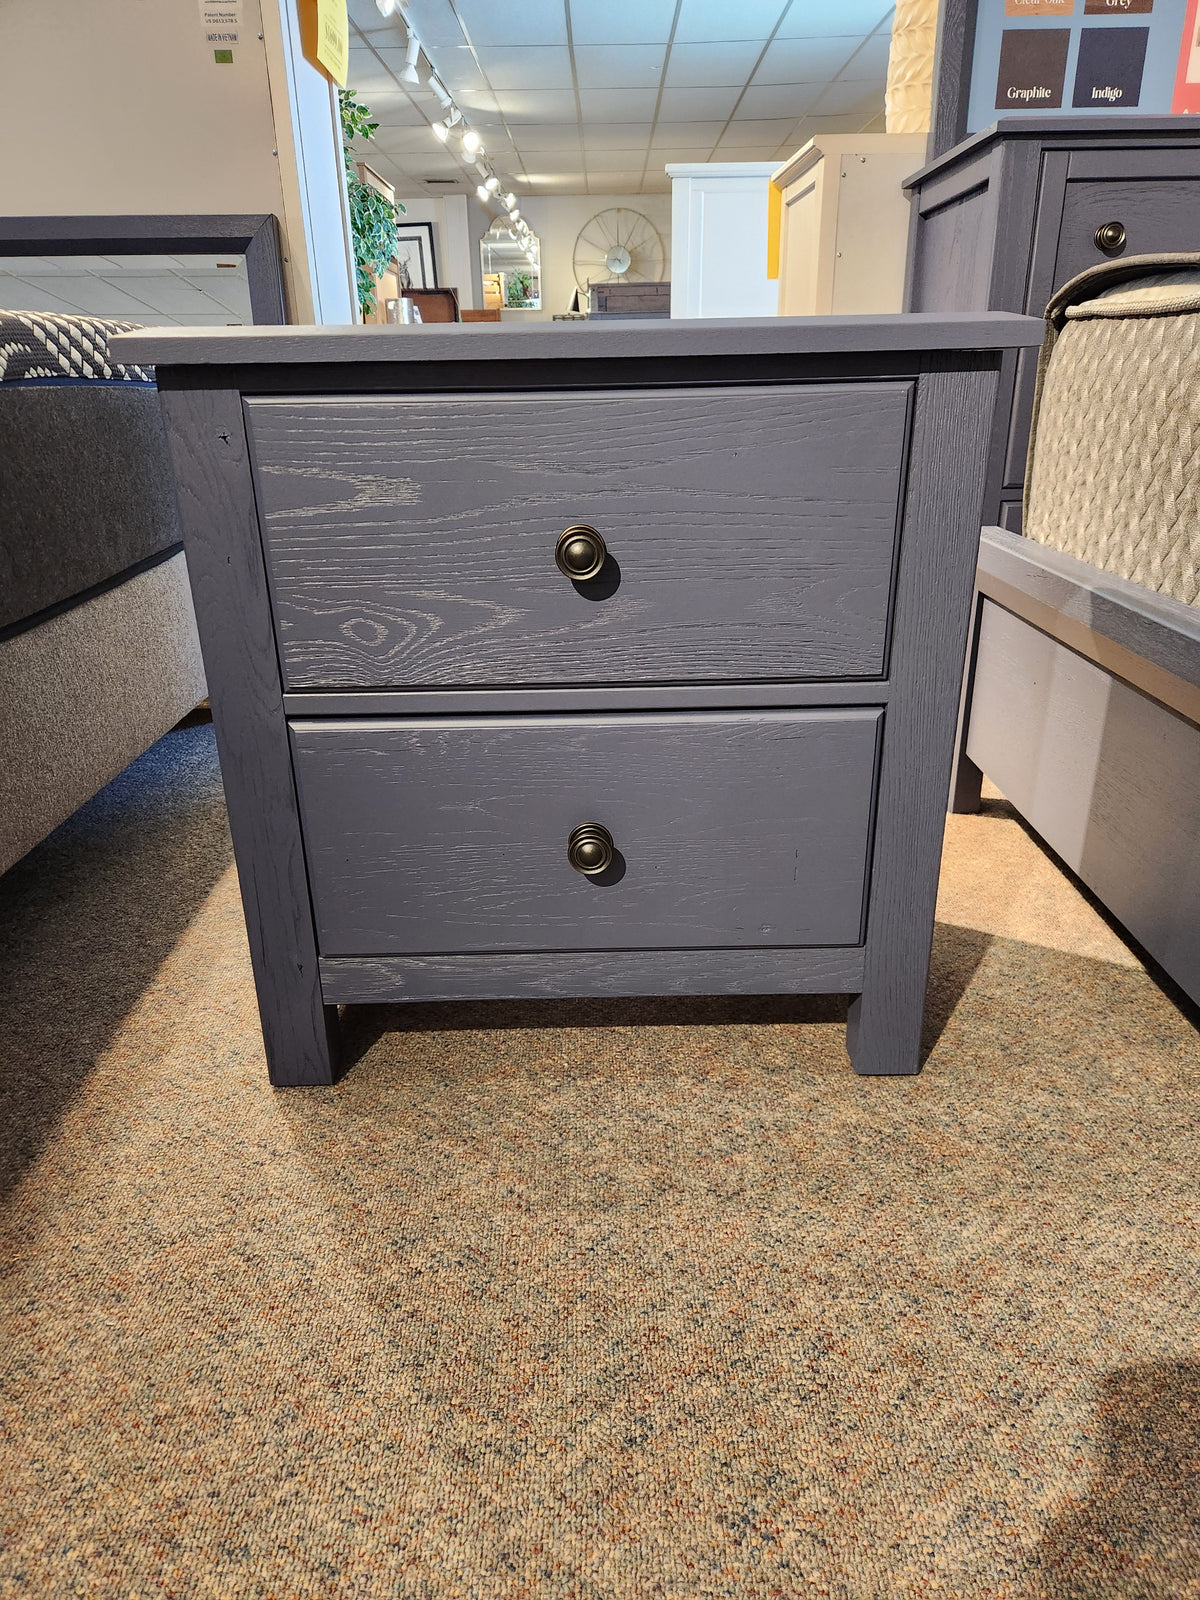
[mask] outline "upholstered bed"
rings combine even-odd
[[[0,313],[0,872],[22,856],[198,703],[206,692],[153,372],[109,362],[107,336],[131,324],[33,313]]]
[[[1130,258],[1093,268],[1062,288],[1048,307],[1025,491],[1024,537],[994,527],[983,530],[953,806],[961,811],[977,809],[984,772],[1186,994],[1200,1003],[1200,254]]]

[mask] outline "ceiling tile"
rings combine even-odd
[[[670,163],[693,164],[705,163],[710,160],[713,148],[713,141],[699,146],[652,146],[649,157],[649,165],[657,169],[661,169]]]
[[[827,133],[858,132],[863,129],[866,118],[860,114],[830,115],[816,114],[809,120],[812,125],[797,142],[797,147],[807,139],[817,133]]]
[[[733,40],[766,40],[787,8],[787,0],[683,0],[674,40],[680,43],[691,42]],[[842,0],[835,0],[835,4],[840,7]]]
[[[719,144],[717,159],[769,159],[777,147],[791,135],[797,124],[797,116],[780,119],[739,119],[730,124]],[[723,153],[735,148],[743,153],[730,157]],[[752,148],[763,153],[754,158],[748,153]]]
[[[520,4],[497,4],[495,0],[456,0],[456,10],[471,43],[478,49],[484,46],[563,45],[567,43],[565,0],[520,0]]]
[[[522,46],[518,47],[491,47],[479,50],[479,61],[484,74],[497,92],[508,90],[573,90],[570,51],[564,46]]]
[[[589,149],[644,149],[650,137],[652,124],[648,122],[611,125],[595,123],[586,123],[583,130],[585,146]]]
[[[579,174],[581,170],[581,159],[577,145],[575,148],[558,151],[545,151],[530,155],[528,177],[530,182],[535,181],[534,174],[547,175]]]
[[[416,127],[381,127],[374,140],[364,149],[362,158],[375,165],[375,155],[380,151],[392,156],[409,153],[418,154],[441,152],[441,148],[427,125]]]
[[[654,89],[591,89],[580,91],[580,101],[584,120],[614,123],[628,121],[648,121],[654,117],[657,93]]]
[[[861,37],[845,35],[819,39],[775,40],[769,47],[753,79],[754,85],[786,85],[804,83],[827,83],[837,76],[864,42]]]
[[[779,38],[818,37],[846,34],[866,35],[890,19],[894,8],[878,0],[837,0],[833,5],[827,0],[794,0],[778,30]]]
[[[513,126],[524,124],[560,123],[576,120],[576,103],[574,93],[569,90],[510,90],[496,95],[506,122]]]
[[[664,45],[638,45],[576,45],[574,52],[580,88],[658,88],[666,55]]]
[[[569,0],[573,41],[576,46],[594,44],[630,44],[647,43],[664,44],[669,40],[676,0]]]
[[[673,44],[666,79],[667,87],[741,86],[747,79],[762,51],[762,40]]]
[[[874,114],[883,103],[886,85],[882,82],[841,81],[828,85],[812,108],[812,114],[824,117],[831,115],[859,113],[865,116]]]
[[[844,70],[847,76],[858,77],[876,76],[886,80],[890,54],[891,36],[889,31],[868,36],[851,58]]]
[[[475,54],[465,43],[454,46],[443,46],[436,51],[436,68],[441,81],[457,97],[467,93],[476,93],[484,87],[484,81],[476,60]]]
[[[732,114],[740,92],[740,87],[684,87],[664,89],[658,115],[665,120],[705,120],[724,119]]]
[[[635,192],[640,185],[642,177],[641,166],[631,170],[611,170],[593,171],[589,169],[588,176],[589,192],[594,194],[602,192],[616,194]]]
[[[668,120],[660,118],[652,139],[652,146],[669,145],[673,147],[711,148],[726,127],[726,119],[706,121],[678,120]]]
[[[738,107],[737,118],[779,118],[790,117],[793,121],[809,112],[820,96],[824,86],[820,84],[799,84],[792,86],[777,85],[765,86],[752,86],[746,90]]]
[[[514,137],[518,148],[535,156],[537,151],[555,151],[565,147],[579,149],[579,134],[577,122],[573,120],[567,123],[522,126],[514,127]]]

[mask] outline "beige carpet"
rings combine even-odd
[[[844,1001],[542,1004],[357,1012],[354,1065],[334,1090],[270,1091],[265,1082],[248,963],[207,727],[170,739],[0,883],[8,1160],[0,1588],[2,1596],[439,1597],[1018,1597],[1042,1600],[1164,1600],[1200,1595],[1200,1035],[1000,803],[950,823],[929,1005],[929,1059],[919,1079],[857,1080],[843,1055]]]

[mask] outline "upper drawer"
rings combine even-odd
[[[1194,251],[1200,249],[1200,178],[1067,182],[1055,269],[1055,287],[1059,287],[1084,270],[1121,256],[1170,251]],[[1113,222],[1121,226],[1125,242],[1116,250],[1106,250],[1096,241],[1097,230]],[[1030,307],[1039,316],[1045,307]]]
[[[281,657],[287,688],[544,685],[680,680],[874,677],[882,675],[912,384],[899,382],[635,392],[246,402]],[[555,541],[568,526],[582,523],[600,531],[610,556],[598,579],[576,584],[555,567]]]

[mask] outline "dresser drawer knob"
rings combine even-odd
[[[574,829],[569,836],[567,851],[569,862],[576,871],[588,876],[596,876],[605,872],[614,860],[614,841],[607,829],[598,823],[584,823]]]
[[[1097,228],[1094,237],[1097,248],[1106,253],[1116,253],[1123,249],[1126,243],[1127,236],[1125,226],[1119,221],[1110,221]]]
[[[603,567],[607,557],[607,551],[604,539],[598,531],[587,525],[573,525],[565,530],[558,538],[555,549],[555,560],[560,572],[574,581],[583,581],[596,577]]]

